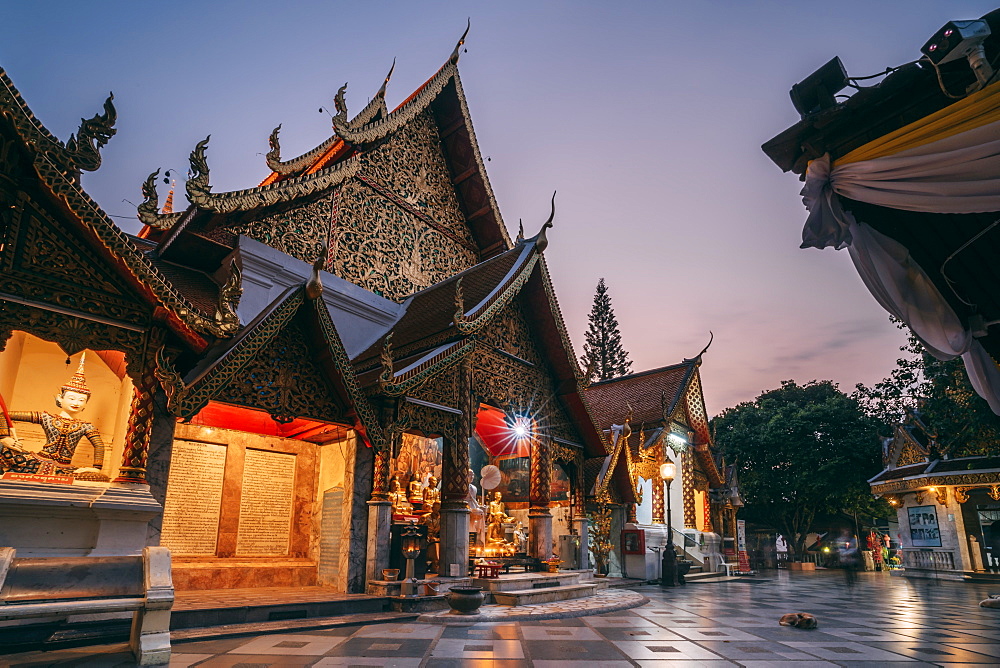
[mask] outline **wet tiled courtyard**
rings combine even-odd
[[[848,587],[837,572],[797,573],[773,572],[758,577],[692,585],[671,591],[654,586],[637,587],[651,602],[631,610],[578,618],[447,626],[420,623],[384,624],[174,644],[172,667],[356,666],[447,667],[532,666],[540,668],[602,666],[715,666],[780,667],[803,661],[812,666],[857,666],[1000,665],[1000,610],[979,609],[977,602],[1000,587],[966,583],[913,581],[876,573],[862,574],[856,586]],[[121,645],[8,656],[0,664],[14,666],[101,666],[130,665]],[[778,626],[777,619],[786,612],[809,612],[819,618],[819,629],[809,631]]]

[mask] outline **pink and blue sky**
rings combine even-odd
[[[865,76],[918,58],[920,45],[948,20],[977,18],[998,6],[995,0],[778,1],[460,2],[404,1],[334,2],[69,2],[7,3],[0,61],[42,122],[64,140],[115,91],[119,133],[104,150],[104,167],[84,177],[84,186],[127,232],[139,230],[134,213],[143,179],[157,167],[184,174],[190,149],[211,132],[208,156],[215,192],[250,187],[264,178],[268,133],[281,122],[284,157],[307,151],[328,137],[333,94],[347,80],[349,109],[357,112],[378,88],[394,58],[398,64],[386,98],[391,109],[442,65],[471,16],[472,28],[459,67],[491,183],[512,236],[521,217],[529,235],[546,219],[551,191],[558,190],[556,223],[546,254],[570,334],[579,348],[597,280],[605,277],[635,371],[671,364],[698,353],[714,330],[715,341],[702,366],[706,399],[712,415],[788,380],[832,379],[849,392],[857,382],[875,383],[891,369],[903,339],[861,284],[846,253],[798,249],[804,215],[796,176],[780,173],[758,146],[799,119],[788,98],[789,87],[838,54],[852,76]]]

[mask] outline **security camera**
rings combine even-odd
[[[964,21],[951,21],[946,24],[921,48],[921,52],[936,65],[941,65],[970,55],[977,47],[981,47],[984,41],[991,33],[989,25],[984,20],[968,20]]]

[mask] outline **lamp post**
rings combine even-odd
[[[660,466],[660,475],[666,486],[667,514],[667,529],[668,533],[667,542],[662,554],[661,563],[661,586],[675,586],[677,582],[677,571],[676,556],[673,543],[670,495],[670,485],[676,474],[676,465],[668,460]]]
[[[421,549],[421,535],[415,523],[411,520],[409,524],[403,531],[401,535],[401,546],[403,555],[406,559],[406,566],[405,579],[401,586],[401,595],[405,597],[415,597],[417,594],[417,582],[415,576],[415,559],[419,556]]]

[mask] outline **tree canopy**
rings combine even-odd
[[[598,281],[592,309],[588,316],[588,329],[585,334],[584,354],[580,359],[582,364],[591,372],[590,379],[605,380],[625,375],[630,372],[632,363],[627,352],[623,348],[618,324],[604,278]]]
[[[1000,453],[1000,419],[972,387],[961,358],[945,361],[938,360],[925,351],[920,342],[904,324],[894,320],[899,327],[908,333],[907,343],[899,348],[903,354],[889,376],[871,387],[859,383],[854,394],[865,412],[877,418],[890,428],[896,423],[903,421],[906,411],[919,410],[922,419],[934,433],[938,454],[954,457],[996,454]]]
[[[788,379],[779,388],[764,392],[754,400],[727,409],[712,421],[716,442],[729,462],[737,465],[741,491],[746,505],[744,513],[747,518],[773,527],[787,538],[794,554],[801,555],[817,514],[859,511],[870,515],[874,502],[867,480],[882,470],[878,421],[863,412],[857,400],[843,393],[830,381],[814,381],[801,385]]]

